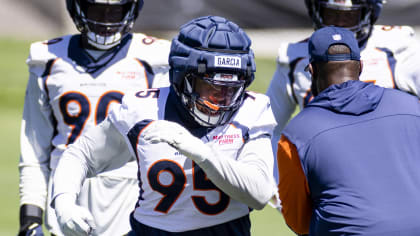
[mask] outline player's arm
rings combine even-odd
[[[24,105],[23,116],[21,124],[20,145],[19,176],[20,212],[20,234],[24,234],[30,231],[37,230],[34,225],[42,225],[42,215],[46,205],[48,182],[50,171],[49,165],[50,161],[51,143],[54,131],[52,112],[45,93],[41,86],[41,78],[31,70],[26,90]],[[42,232],[41,227],[37,228]]]
[[[65,193],[75,194],[79,193],[81,184],[85,178],[94,176],[105,171],[119,168],[132,159],[127,146],[123,137],[109,120],[105,119],[102,123],[90,129],[66,149],[59,161],[53,178],[54,190],[53,198]]]
[[[273,132],[272,141],[272,147],[275,154],[277,147],[277,143],[281,136],[281,132],[284,128],[291,117],[293,113],[296,108],[297,104],[293,97],[292,88],[289,77],[289,67],[284,64],[277,63],[276,69],[266,93],[270,100],[272,111],[276,120],[277,124]]]
[[[191,157],[205,172],[208,178],[218,187],[231,197],[246,204],[252,208],[258,209],[262,209],[273,196],[275,193],[276,189],[273,177],[273,156],[271,148],[271,141],[270,136],[262,135],[258,137],[248,140],[242,149],[237,159],[226,158],[216,150],[209,148],[209,153],[195,157]]]
[[[395,87],[400,90],[410,93],[420,98],[420,68],[418,65],[420,58],[420,43],[415,36],[415,33],[413,28],[409,26],[386,26],[376,25],[372,35],[369,40],[376,47],[388,51],[391,55],[389,65],[391,70],[395,64],[394,79]]]
[[[250,138],[239,152],[236,159],[228,158],[218,151],[217,145],[213,147],[211,144],[206,144],[200,139],[193,136],[183,127],[176,123],[162,120],[152,122],[143,132],[142,136],[145,140],[152,143],[165,142],[174,147],[184,155],[192,160],[203,169],[209,179],[219,188],[231,197],[246,204],[252,208],[258,209],[262,209],[273,196],[276,192],[276,188],[273,177],[273,163],[274,159],[271,147],[270,135],[267,133],[261,133]],[[266,129],[271,129],[274,124],[268,123]],[[258,130],[262,130],[266,127],[261,126]]]
[[[293,87],[290,81],[289,77],[289,73],[290,69],[288,64],[282,63],[277,63],[277,67],[269,86],[265,94],[270,98],[271,107],[277,124],[274,128],[271,140],[271,143],[274,156],[277,151],[277,144],[281,136],[282,131],[291,117],[296,108],[297,104],[294,97],[292,91]],[[277,161],[278,160],[274,160],[274,170],[273,174],[276,182],[278,182]]]
[[[396,65],[395,76],[396,87],[401,90],[407,92],[416,96],[420,99],[420,67],[417,65],[420,60],[420,42],[413,37],[405,44],[404,50],[400,50],[395,56],[397,61]]]
[[[278,143],[278,151],[277,155],[279,172],[279,183],[278,187],[280,199],[282,202],[282,212],[287,225],[296,233],[300,235],[304,235],[309,233],[309,228],[312,211],[312,205],[308,183],[301,164],[295,145],[284,136],[283,135]]]
[[[68,147],[61,157],[54,174],[53,183],[54,189],[52,201],[52,205],[56,211],[58,221],[63,232],[71,234],[75,232],[86,234],[95,228],[92,217],[88,211],[80,206],[76,205],[76,197],[80,191],[81,186],[86,177],[94,176],[104,171],[115,169],[121,167],[127,162],[131,160],[131,156],[126,145],[123,137],[109,120],[105,119],[101,124],[89,130],[74,143]]]

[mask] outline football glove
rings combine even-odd
[[[19,230],[18,236],[44,236],[42,229],[42,226],[39,224],[34,222],[23,226],[24,227]]]
[[[96,227],[92,216],[88,210],[82,207],[75,204],[75,195],[64,193],[56,197],[54,201],[55,205],[55,209],[57,217],[62,233],[67,236],[86,236],[92,234]]]
[[[143,132],[142,135],[145,141],[152,143],[166,142],[167,143],[179,151],[180,153],[196,162],[198,164],[204,160],[208,153],[211,153],[211,148],[203,143],[202,140],[194,136],[187,130],[183,127],[177,123],[164,120],[153,121]]]
[[[20,227],[19,231],[18,236],[44,236],[42,228],[42,218],[43,210],[40,208],[34,205],[33,205],[26,204],[21,206],[20,211]]]

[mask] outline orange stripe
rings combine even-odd
[[[279,191],[279,195],[282,202],[282,212],[287,224],[292,230],[298,234],[308,234],[309,232],[310,221],[312,213],[312,206],[309,189],[306,177],[303,171],[299,157],[295,145],[288,140],[285,136],[282,136],[278,144],[278,151],[277,155],[279,174],[279,183],[278,187]]]

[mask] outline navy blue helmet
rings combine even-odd
[[[367,40],[371,33],[373,26],[380,14],[384,0],[304,0],[315,29],[318,29],[327,26],[333,26],[344,27],[354,32],[357,40],[359,41],[359,45],[362,45]]]
[[[242,103],[246,87],[250,85],[254,78],[255,67],[254,54],[250,47],[251,41],[245,32],[236,24],[224,18],[216,16],[208,16],[195,19],[180,27],[180,32],[172,41],[171,50],[169,58],[170,72],[170,82],[185,107],[198,123],[203,126],[210,127],[225,124],[229,120]]]
[[[99,49],[106,50],[116,46],[125,35],[131,30],[144,2],[143,0],[66,0],[67,9],[77,28],[82,34],[86,34],[88,39],[88,43]]]

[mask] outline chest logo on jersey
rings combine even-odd
[[[215,63],[214,63],[216,67],[220,67],[237,68],[241,68],[241,59],[240,57],[226,56],[215,56]]]
[[[136,71],[117,71],[116,73],[118,77],[119,78],[127,80],[131,80],[135,79],[140,76],[140,72]]]
[[[235,141],[236,140],[240,139],[242,137],[238,134],[225,134],[223,135],[215,135],[212,137],[213,141],[218,141],[216,142],[220,145],[233,144]]]

